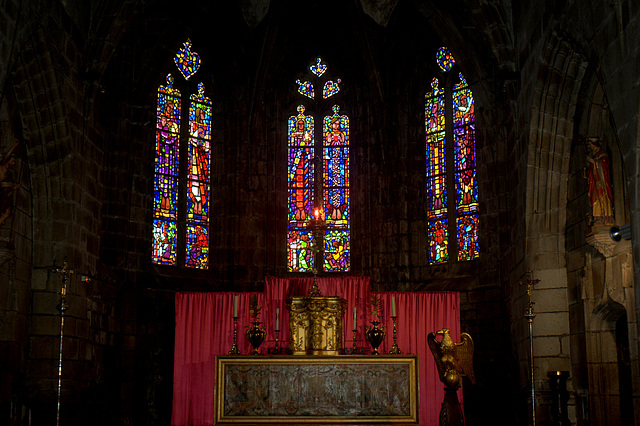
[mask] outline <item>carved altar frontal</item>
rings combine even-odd
[[[344,343],[343,320],[343,313],[346,308],[346,302],[342,297],[326,296],[309,296],[307,297],[293,297],[287,301],[287,307],[290,312],[290,332],[289,347],[293,355],[338,355],[343,349]]]
[[[278,357],[222,356],[216,357],[216,424],[222,425],[259,424],[378,424],[419,425],[419,396],[417,355],[401,356],[284,356]]]

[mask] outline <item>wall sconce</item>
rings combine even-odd
[[[629,240],[631,239],[631,227],[630,223],[625,224],[619,227],[615,226],[610,228],[609,233],[610,236],[613,241],[618,242],[622,239]]]

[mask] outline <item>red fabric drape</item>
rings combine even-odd
[[[288,341],[288,328],[289,316],[284,303],[288,297],[307,294],[313,282],[312,278],[282,278],[268,277],[264,293],[177,293],[175,298],[176,316],[174,382],[172,424],[176,426],[197,425],[213,425],[214,415],[214,400],[215,356],[227,354],[233,343],[233,311],[234,295],[239,298],[238,346],[242,354],[249,354],[253,350],[244,335],[245,327],[250,324],[248,310],[250,297],[257,294],[262,310],[259,319],[267,330],[267,340],[259,352],[266,353],[268,347],[274,347],[275,309],[279,308],[280,335],[279,340],[280,347]],[[417,354],[419,358],[420,425],[436,426],[444,393],[443,386],[438,377],[436,367],[426,341],[427,334],[445,327],[450,329],[453,340],[459,341],[460,332],[459,317],[459,294],[454,292],[391,292],[387,293],[375,293],[383,303],[383,323],[387,328],[387,337],[379,349],[380,353],[387,354],[393,343],[393,326],[391,318],[391,296],[395,297],[397,317],[397,342],[403,354]],[[345,317],[345,347],[352,347],[353,307],[357,307],[357,343],[359,347],[369,347],[363,336],[363,325],[370,325],[370,287],[368,277],[318,278],[318,286],[323,295],[346,298],[348,306]]]
[[[386,327],[386,336],[384,341],[378,349],[381,354],[388,354],[393,344],[393,328],[391,298],[395,298],[397,320],[396,324],[397,334],[397,343],[403,354],[418,354],[420,397],[420,425],[437,426],[439,422],[439,414],[444,395],[444,386],[439,379],[436,365],[427,342],[427,335],[443,328],[448,328],[454,341],[458,342],[460,337],[459,292],[386,292],[376,294],[382,303],[383,323]],[[462,391],[457,395],[462,405]]]
[[[214,413],[215,355],[227,354],[233,343],[233,320],[234,298],[238,295],[238,321],[237,325],[238,335],[237,344],[242,354],[250,353],[251,347],[244,335],[245,326],[249,325],[249,302],[252,295],[257,294],[259,304],[264,305],[264,293],[177,293],[175,300],[175,315],[176,319],[174,361],[174,379],[172,425],[213,425]]]
[[[370,277],[348,277],[324,278],[318,278],[317,283],[321,294],[327,296],[338,296],[343,298],[348,302],[345,317],[345,347],[352,347],[353,341],[353,307],[357,308],[357,319],[359,330],[356,337],[358,346],[364,346],[364,336],[362,330],[363,321],[366,317],[362,316],[369,312],[370,288]],[[266,322],[268,335],[266,343],[268,347],[274,347],[275,317],[276,308],[279,308],[280,316],[280,323],[279,346],[286,345],[289,337],[289,313],[285,306],[286,299],[293,296],[307,296],[313,284],[313,278],[289,278],[267,277],[265,285],[265,302],[269,318]]]

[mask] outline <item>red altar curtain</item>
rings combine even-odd
[[[177,293],[175,301],[175,321],[174,381],[172,423],[176,426],[199,425],[206,426],[213,425],[214,409],[215,356],[227,354],[233,343],[233,311],[234,297],[238,295],[238,346],[242,355],[253,352],[244,334],[245,326],[249,325],[248,307],[251,296],[257,294],[262,310],[259,319],[267,330],[267,339],[260,349],[263,354],[275,345],[275,309],[279,307],[279,344],[281,348],[288,340],[289,315],[285,307],[285,300],[290,296],[307,295],[313,282],[313,278],[285,278],[267,277],[264,293]],[[444,388],[438,377],[436,366],[426,340],[427,333],[447,327],[454,341],[459,341],[460,334],[459,311],[459,292],[390,292],[385,293],[373,293],[381,299],[383,323],[387,328],[386,338],[378,351],[387,355],[393,343],[393,324],[391,318],[391,296],[395,297],[397,320],[397,342],[403,354],[415,354],[419,355],[420,425],[437,426],[440,408],[444,395]],[[370,286],[368,277],[318,278],[318,287],[324,296],[340,296],[346,299],[348,305],[345,317],[345,348],[352,348],[353,306],[357,311],[357,347],[370,348],[363,338],[363,325],[370,325]],[[463,396],[459,393],[461,404]]]
[[[237,344],[242,354],[249,354],[252,349],[244,334],[245,326],[249,325],[249,302],[252,295],[257,294],[259,304],[264,306],[264,293],[177,293],[175,299],[175,325],[174,376],[172,425],[199,425],[206,426],[214,424],[215,355],[226,355],[233,344],[233,313],[235,296],[238,296],[238,321],[237,325],[238,335]]]
[[[379,298],[382,305],[382,322],[386,327],[386,338],[378,349],[381,354],[388,354],[393,344],[393,328],[391,298],[395,297],[396,315],[397,343],[403,354],[417,354],[419,367],[420,405],[420,425],[435,426],[439,425],[439,414],[444,395],[444,386],[439,378],[437,368],[427,342],[427,335],[431,332],[435,332],[443,328],[449,328],[452,339],[456,342],[460,342],[460,304],[458,292],[386,292],[382,293],[372,293]],[[462,405],[462,390],[457,393],[459,400]]]
[[[349,276],[339,277],[317,278],[317,284],[322,296],[338,296],[344,298],[347,302],[344,327],[345,331],[345,347],[353,347],[353,310],[356,306],[358,326],[361,332],[355,334],[358,347],[365,346],[362,330],[363,321],[368,318],[370,295],[370,277]],[[280,313],[279,324],[281,330],[279,334],[279,347],[288,347],[289,327],[289,313],[285,306],[286,299],[293,296],[307,296],[313,285],[313,278],[291,278],[267,277],[265,284],[265,303],[269,318],[265,320],[267,331],[266,347],[271,347],[275,346],[275,313],[277,307]]]

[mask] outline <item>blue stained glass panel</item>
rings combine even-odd
[[[153,228],[152,263],[164,265],[176,265],[177,230],[175,221],[177,216],[179,152],[180,112],[181,105],[180,92],[173,87],[174,78],[169,74],[166,79],[166,84],[158,87],[157,105],[156,140],[154,186],[153,212],[154,222]]]
[[[177,180],[173,177],[165,175],[156,175],[154,185],[154,214],[156,218],[161,218],[175,220],[177,215],[177,207],[176,203],[177,197]]]
[[[200,82],[198,95],[191,95],[191,102],[189,115],[190,135],[193,138],[211,140],[211,100],[203,95],[204,86]]]
[[[323,151],[323,178],[326,185],[330,187],[341,186],[349,186],[349,148],[327,148],[325,147]]]
[[[437,80],[434,79],[435,86],[433,92],[429,93],[425,96],[425,125],[426,133],[429,134],[439,132],[444,132],[445,128],[445,107],[443,91],[437,88]]]
[[[338,80],[334,81],[336,82],[330,80],[330,81],[325,82],[323,89],[323,98],[325,99],[335,95],[339,92],[340,88],[339,83],[340,85],[341,81],[339,78]]]
[[[453,56],[449,50],[445,47],[442,47],[437,50],[436,55],[436,61],[438,65],[443,72],[447,72],[450,71],[455,63]]]
[[[313,84],[309,81],[308,80],[303,82],[299,81],[301,80],[296,80],[296,84],[298,85],[298,92],[303,95],[311,99],[313,99],[315,96]]]
[[[313,206],[313,148],[291,148],[289,151],[288,172],[289,198],[289,222],[291,226],[301,227],[307,225]]]
[[[458,260],[463,261],[471,260],[479,257],[478,236],[478,218],[477,214],[460,217],[457,220],[457,226],[458,234],[457,238],[458,246]]]
[[[187,225],[186,230],[186,266],[191,268],[202,269],[208,269],[208,260],[209,242],[208,229],[206,226],[196,225]]]
[[[324,211],[326,223],[329,227],[340,228],[349,228],[349,190],[346,188],[325,188],[324,195]]]
[[[447,262],[449,260],[448,245],[448,240],[449,236],[447,224],[447,219],[440,219],[435,221],[431,221],[428,226],[429,248],[429,254],[428,256],[430,264],[435,264]]]
[[[475,118],[474,107],[474,102],[473,95],[462,75],[460,75],[461,83],[455,86],[452,97],[453,103],[453,115],[454,127],[459,127],[473,123]]]
[[[191,50],[192,46],[191,40],[187,39],[183,46],[176,54],[174,58],[174,62],[177,67],[181,73],[187,80],[198,71],[201,61],[199,55]]]
[[[211,135],[212,129],[211,100],[204,95],[204,84],[199,82],[197,94],[190,95],[189,120],[189,143],[188,148],[186,202],[186,228],[185,265],[190,268],[207,269],[208,265],[209,236],[208,232],[210,199],[209,194],[209,187]]]
[[[310,66],[310,71],[319,77],[323,75],[327,68],[326,64],[321,63],[322,59],[318,57],[317,59],[316,57],[316,63]]]
[[[155,167],[156,173],[167,175],[176,176],[178,175],[178,161],[179,139],[177,135],[157,131],[156,136],[157,144],[156,144]]]
[[[209,182],[210,164],[210,148],[209,141],[194,139],[190,139],[188,170],[188,179],[199,180],[205,182]]]
[[[324,239],[324,270],[330,272],[342,272],[349,271],[350,265],[350,232],[347,230],[329,230],[325,232]]]
[[[428,209],[428,217],[432,219],[445,216],[447,212],[446,197],[446,182],[444,174],[427,178],[427,193],[429,196],[427,197]]]
[[[176,261],[176,254],[177,238],[176,223],[159,219],[154,219],[153,224],[153,234],[152,257],[153,263],[165,265],[175,265]]]
[[[291,116],[288,120],[288,144],[290,147],[313,146],[314,142],[313,131],[314,133],[314,122],[313,117],[304,115],[305,108],[302,106],[298,106],[299,116]]]
[[[462,170],[471,168],[475,168],[476,164],[475,147],[475,124],[471,124],[467,126],[455,128],[453,132],[454,140],[455,170]]]
[[[312,234],[310,230],[296,229],[290,229],[288,233],[288,239],[287,243],[288,249],[288,253],[287,257],[288,261],[288,272],[308,272],[312,271],[314,263],[314,254],[312,248]]]
[[[323,121],[323,136],[324,146],[349,146],[349,118],[345,115],[340,116],[336,114],[332,116],[326,116]]]
[[[209,210],[209,189],[207,183],[199,181],[188,180],[187,214],[187,223],[196,223],[205,225],[208,224]]]
[[[458,213],[461,214],[477,211],[478,207],[476,176],[475,169],[469,169],[464,171],[456,173],[456,208]]]

